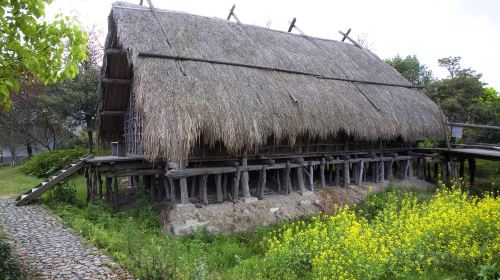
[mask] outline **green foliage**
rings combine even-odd
[[[439,147],[440,142],[436,139],[431,139],[428,138],[424,139],[418,143],[418,147],[421,148],[432,148]]]
[[[76,189],[75,185],[67,181],[58,184],[57,187],[51,189],[48,196],[49,200],[50,201],[54,202],[55,201],[68,203],[74,205],[78,203],[76,193]]]
[[[410,81],[413,85],[418,86],[426,86],[433,81],[432,73],[423,63],[422,65],[415,55],[411,56],[409,55],[404,58],[398,55],[393,58],[384,60],[384,61],[395,69],[404,77]]]
[[[442,184],[440,189],[432,199],[416,196],[412,192],[402,195],[397,192],[388,192],[384,198],[378,195],[368,203],[365,213],[358,213],[346,207],[333,216],[319,215],[309,223],[301,221],[286,225],[277,230],[267,239],[268,249],[255,273],[270,278],[281,279],[283,274],[272,274],[292,270],[292,278],[336,279],[432,279],[437,276],[445,278],[472,279],[479,275],[496,276],[496,265],[500,260],[500,247],[498,243],[498,233],[500,229],[500,198],[485,194],[483,198],[471,197],[460,191],[463,186],[457,184],[448,190]],[[365,217],[366,212],[371,214],[370,220]]]
[[[0,106],[10,107],[9,92],[17,92],[19,88],[18,80],[28,78],[35,77],[45,83],[52,83],[64,79],[74,77],[78,71],[78,63],[84,60],[86,56],[86,34],[74,23],[67,17],[60,15],[50,22],[45,19],[45,5],[52,2],[51,0],[1,0],[0,6]]]
[[[25,272],[18,259],[13,255],[10,246],[5,242],[5,238],[0,232],[0,280],[5,280],[26,279],[27,276]]]
[[[27,174],[32,175],[39,177],[48,177],[52,175],[61,169],[66,165],[74,161],[80,157],[86,154],[86,150],[81,148],[76,148],[78,149],[60,150],[42,152],[38,154],[33,157],[21,167],[21,171]]]

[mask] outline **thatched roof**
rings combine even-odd
[[[166,158],[170,160],[183,160],[202,135],[207,144],[222,140],[230,152],[239,152],[243,147],[251,148],[261,145],[272,135],[277,142],[284,140],[294,143],[298,136],[305,135],[312,138],[325,138],[343,131],[359,139],[376,141],[380,139],[389,140],[401,137],[406,141],[443,135],[443,116],[437,105],[419,91],[411,88],[410,83],[371,52],[343,42],[307,37],[223,20],[176,12],[156,10],[162,28],[150,8],[115,2],[110,17],[110,39],[116,35],[118,46],[129,51],[129,61],[133,62],[134,76],[133,90],[137,108],[144,116],[143,136],[145,157],[151,159]],[[113,43],[108,38],[107,47]]]

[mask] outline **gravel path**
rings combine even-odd
[[[134,279],[109,257],[105,255],[93,246],[86,244],[82,237],[74,231],[65,226],[60,218],[48,212],[39,205],[32,205],[16,207],[13,200],[0,200],[0,230],[10,237],[8,241],[23,261],[29,265],[37,279]]]

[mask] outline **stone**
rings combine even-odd
[[[28,269],[33,272],[37,279],[135,279],[108,257],[106,262],[113,262],[113,269],[101,262],[102,254],[96,247],[92,246],[74,231],[66,227],[60,218],[45,210],[43,206],[34,204],[20,207],[15,206],[14,200],[0,200],[0,230],[8,236],[14,242],[10,242],[14,252],[19,256],[22,262],[28,265]]]
[[[242,197],[240,200],[241,202],[246,203],[254,203],[258,201],[259,199],[256,197],[249,196],[247,197]]]

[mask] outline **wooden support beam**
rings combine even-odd
[[[340,164],[334,165],[335,167],[335,184],[336,186],[340,186],[340,171],[341,167]]]
[[[465,163],[465,159],[460,159],[459,162],[459,176],[460,178],[464,178],[465,170],[464,170],[465,168],[464,167]]]
[[[285,187],[286,194],[291,194],[292,190],[291,175],[291,170],[290,163],[288,163],[287,162],[285,171],[284,174],[285,181],[284,179]]]
[[[350,183],[350,179],[349,166],[349,162],[348,164],[347,162],[343,164],[343,181],[342,185],[345,189]]]
[[[422,158],[418,157],[420,158],[417,158],[416,163],[416,173],[417,179],[421,179],[421,164]]]
[[[103,189],[102,182],[103,184],[102,178],[100,172],[96,171],[98,170],[96,168],[95,170],[97,178],[98,191],[99,199],[100,200],[102,200],[103,196]]]
[[[394,160],[391,160],[389,163],[388,174],[388,178],[390,181],[394,180]]]
[[[92,169],[92,166],[89,165],[88,174],[89,172],[89,181],[90,187],[89,185],[90,195],[90,201],[93,203],[95,203],[95,183],[94,173]]]
[[[126,85],[130,85],[131,84],[131,80],[127,79],[108,78],[103,78],[102,81],[103,83],[112,84]]]
[[[379,179],[380,182],[385,181],[385,162],[381,161],[380,163],[379,161],[379,169],[380,167],[379,174],[380,174]]]
[[[408,160],[406,160],[404,164],[405,164],[404,166],[402,179],[405,180],[407,180],[409,173],[410,165],[410,161]]]
[[[372,182],[377,183],[378,179],[378,173],[377,162],[370,162],[370,166],[372,175]]]
[[[105,180],[106,187],[105,200],[106,202],[111,203],[111,195],[112,189],[111,191],[112,185],[112,178],[110,177],[106,177]]]
[[[86,179],[86,202],[90,202],[91,198],[91,188],[90,175],[89,171],[90,165],[86,166],[84,172],[85,175],[84,175]]]
[[[451,127],[463,127],[476,128],[489,129],[496,130],[500,130],[500,126],[484,125],[475,124],[461,123],[449,123],[447,124]]]
[[[113,210],[118,210],[119,202],[119,196],[118,181],[118,177],[114,177],[113,182]]]
[[[228,174],[224,174],[222,186],[223,194],[223,198],[224,200],[228,200],[229,199],[228,194],[227,188],[228,180]]]
[[[164,200],[166,201],[170,199],[170,195],[169,182],[168,178],[163,174],[160,174],[160,178],[162,178],[161,183],[162,181],[162,186],[164,189],[165,195]]]
[[[444,158],[441,163],[441,170],[442,168],[441,173],[442,171],[441,178],[442,182],[446,182],[447,174],[447,162]]]
[[[216,177],[216,185],[217,201],[218,203],[222,203],[223,201],[222,181],[222,176],[221,174],[217,174]]]
[[[324,188],[326,186],[325,177],[325,169],[326,163],[325,158],[323,158],[321,159],[320,170],[320,176],[321,186]]]
[[[295,170],[296,174],[297,182],[300,194],[301,193],[305,193],[306,191],[304,184],[303,172],[303,168],[302,167],[299,167],[295,168],[296,172]]]
[[[347,34],[341,31],[339,31],[340,34],[347,39],[354,45],[359,48],[363,49],[364,48],[360,45]]]
[[[202,175],[200,179],[200,199],[203,204],[207,205],[208,203],[208,198],[207,181],[208,175]]]
[[[347,37],[350,33],[351,32],[351,28],[349,28],[341,40],[343,43]]]
[[[189,202],[188,192],[187,185],[187,179],[185,178],[180,178],[179,182],[180,184],[180,190],[181,200],[181,204],[188,204]]]
[[[314,191],[314,169],[313,165],[309,165],[309,170],[308,174],[309,180],[309,189],[310,191]]]
[[[101,111],[100,114],[102,116],[123,116],[128,112],[126,111]]]
[[[275,174],[275,179],[277,186],[277,191],[280,192],[281,192],[282,185],[281,187],[281,181],[280,177],[281,177],[280,173],[280,169],[276,169]]]
[[[289,31],[290,33],[295,26],[296,20],[296,18],[293,18],[288,29],[288,33]]]
[[[264,200],[264,194],[266,186],[266,169],[264,168],[263,167],[260,171],[260,185],[259,189],[258,198],[262,200],[263,198]]]
[[[122,49],[112,48],[109,48],[105,49],[105,54],[110,55],[122,56],[126,56],[127,55],[126,51]]]
[[[333,164],[329,164],[328,167],[328,177],[329,185],[332,186],[333,184],[333,178],[334,166]]]
[[[243,171],[241,174],[242,195],[244,197],[249,197],[251,196],[250,192],[249,183],[249,176],[248,171]],[[242,167],[246,167],[248,164],[247,153],[245,150],[241,161],[241,165]]]
[[[233,179],[232,192],[232,196],[233,202],[237,202],[239,198],[239,187],[241,174],[240,167],[235,168],[237,169]]]
[[[361,187],[363,184],[364,167],[364,162],[363,160],[359,162],[359,166],[358,171],[359,172],[357,178],[358,180],[357,185]]]
[[[170,199],[172,203],[176,203],[177,200],[176,195],[176,188],[175,181],[171,178],[167,177],[169,181],[170,191]]]
[[[196,180],[197,176],[192,176],[191,179],[190,193],[190,197],[192,198],[196,197]]]
[[[438,181],[439,165],[437,162],[435,163],[434,164],[434,177],[433,175],[434,181],[438,182],[436,181]],[[429,178],[431,178],[431,172],[430,167],[431,169],[430,163],[429,166]]]

